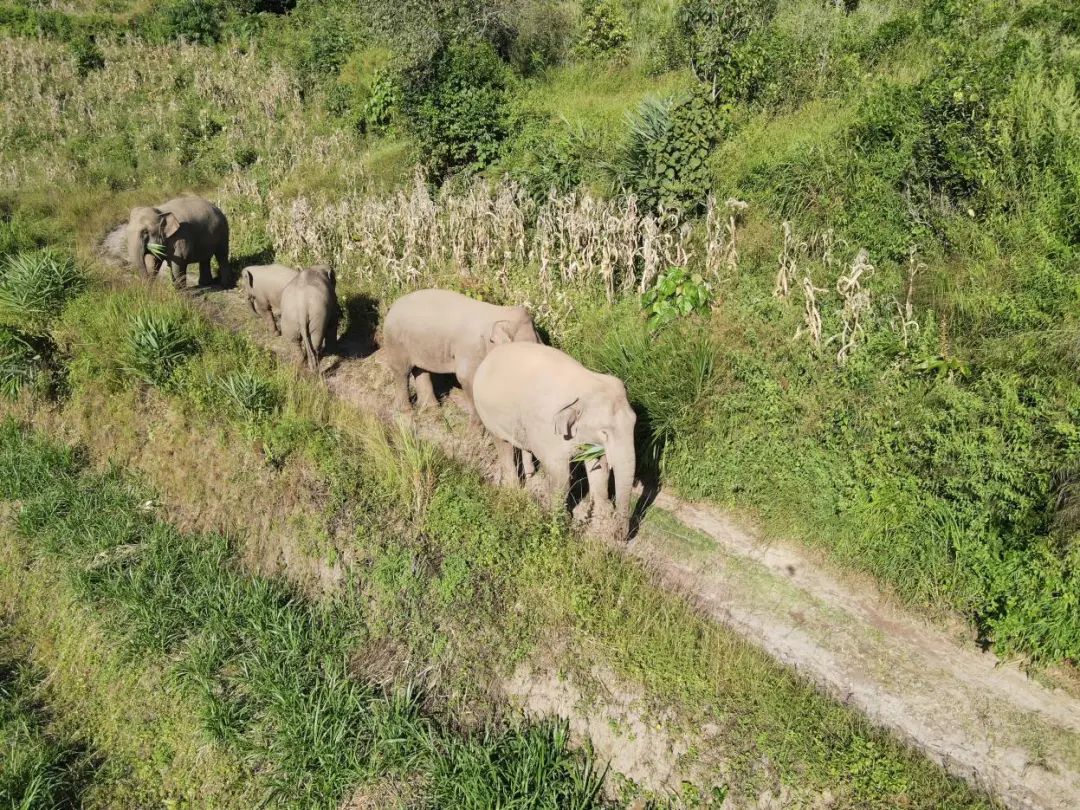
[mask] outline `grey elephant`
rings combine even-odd
[[[614,518],[613,529],[619,539],[629,536],[630,497],[635,475],[636,459],[634,437],[636,415],[628,401],[625,386],[619,378],[591,371],[559,350],[540,344],[510,343],[493,348],[477,369],[473,382],[473,397],[479,417],[498,444],[503,481],[515,485],[519,483],[513,449],[521,448],[527,475],[530,471],[527,450],[538,459],[548,480],[553,504],[564,504],[568,493],[571,460],[587,445],[600,445],[604,455],[585,461],[594,516],[606,520]],[[615,497],[614,511],[608,498],[610,473],[614,473]]]
[[[385,360],[396,380],[396,396],[400,409],[409,410],[408,378],[414,368],[420,371],[414,379],[418,406],[422,408],[436,403],[430,373],[455,373],[471,410],[473,377],[480,363],[494,346],[512,342],[539,343],[531,316],[524,307],[505,307],[482,302],[452,291],[436,289],[426,289],[407,294],[393,303],[384,321],[382,347]]]
[[[299,271],[294,279],[286,285],[281,294],[280,323],[281,334],[285,339],[298,345],[299,352],[298,363],[306,366],[314,373],[320,372],[320,362],[324,353],[335,345],[340,312],[336,296],[336,277],[334,271],[326,265],[317,265]]]
[[[199,263],[199,287],[212,284],[211,258],[217,259],[221,285],[228,287],[231,283],[231,273],[228,260],[229,252],[229,227],[226,217],[216,206],[204,199],[187,195],[152,207],[139,207],[132,209],[127,226],[127,241],[130,263],[148,278],[155,277],[164,261],[169,264],[173,283],[177,288],[186,288],[186,273],[189,263]]]
[[[253,266],[245,268],[241,275],[241,286],[251,309],[255,314],[263,317],[274,334],[281,335],[279,324],[281,310],[282,292],[296,278],[300,271],[284,265],[272,264],[271,265]]]

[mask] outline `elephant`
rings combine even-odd
[[[290,267],[278,264],[252,266],[245,268],[241,276],[241,284],[250,307],[255,314],[264,317],[273,333],[277,335],[281,334],[279,323],[281,312],[282,294],[286,286],[296,278],[300,271]]]
[[[635,477],[636,460],[634,434],[637,416],[629,403],[624,383],[616,377],[592,371],[558,349],[539,344],[509,343],[492,348],[477,370],[473,382],[473,397],[481,422],[498,444],[503,482],[516,486],[520,484],[513,449],[522,449],[526,475],[530,474],[527,450],[538,459],[548,481],[553,504],[565,504],[569,485],[571,462],[583,445],[600,445],[604,455],[585,462],[594,516],[605,520],[614,517],[613,528],[618,539],[629,536],[630,496]],[[608,498],[609,474],[614,473],[615,497],[614,511]]]
[[[127,240],[130,263],[148,278],[155,277],[164,261],[169,263],[174,286],[180,289],[186,288],[186,272],[188,264],[197,262],[199,266],[199,286],[206,286],[212,283],[211,258],[217,258],[221,286],[229,287],[232,281],[228,258],[229,254],[229,227],[226,217],[215,205],[199,197],[186,196],[174,199],[154,207],[137,207],[131,210],[127,227]]]
[[[476,421],[472,400],[473,377],[478,366],[493,346],[511,342],[540,343],[531,317],[525,307],[508,307],[489,304],[449,290],[427,289],[410,293],[394,301],[385,319],[382,344],[384,358],[396,381],[396,397],[401,411],[410,410],[408,379],[414,367],[419,371],[414,381],[418,407],[423,408],[436,403],[430,373],[454,373],[466,397],[467,405]]]
[[[333,270],[324,264],[300,270],[293,280],[286,285],[281,294],[280,327],[282,335],[288,340],[298,345],[299,351],[298,364],[302,366],[306,362],[312,372],[319,373],[320,362],[324,352],[335,345],[340,312],[336,296],[336,276]]]

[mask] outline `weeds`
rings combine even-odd
[[[191,327],[182,311],[177,308],[162,311],[137,313],[130,318],[123,351],[123,369],[132,376],[147,383],[161,387],[167,386],[176,369],[199,350],[199,345]]]
[[[85,286],[86,280],[71,258],[47,251],[35,253],[21,253],[9,256],[0,265],[0,318],[10,324],[41,330],[48,321],[59,313],[66,300],[80,292]]]

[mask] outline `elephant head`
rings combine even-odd
[[[137,207],[131,211],[127,227],[129,259],[132,265],[146,275],[152,275],[157,272],[163,257],[169,255],[171,241],[179,229],[180,224],[175,214],[150,207]],[[155,249],[161,256],[154,256]]]
[[[597,375],[598,381],[592,390],[567,403],[555,414],[552,427],[556,434],[578,446],[585,444],[595,444],[604,447],[604,461],[614,474],[616,527],[623,539],[629,534],[630,500],[636,469],[636,458],[634,435],[637,416],[628,401],[625,387],[622,381],[609,375]],[[603,482],[604,492],[593,492],[594,499],[607,501],[607,478]]]

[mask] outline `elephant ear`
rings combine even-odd
[[[243,276],[248,290],[253,290],[254,286],[253,275],[250,269],[244,269]]]
[[[162,226],[163,228],[163,233],[166,238],[171,237],[179,230],[180,223],[175,214],[171,212],[166,212],[161,215]]]
[[[582,407],[580,403],[580,399],[576,399],[556,412],[553,422],[555,433],[563,438],[568,440],[573,438],[576,433],[575,424],[581,415]]]
[[[511,321],[507,320],[501,320],[493,323],[488,339],[489,343],[499,345],[512,342],[514,335],[514,327]]]

